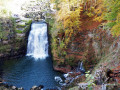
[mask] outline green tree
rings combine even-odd
[[[110,28],[112,32],[113,35],[115,36],[119,36],[120,34],[120,0],[105,0],[105,5],[107,9],[107,10],[105,14],[105,20],[109,21],[108,22],[107,24],[108,28]]]

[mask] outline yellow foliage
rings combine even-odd
[[[70,41],[70,38],[66,38],[65,42],[67,45]]]
[[[93,20],[96,21],[100,22],[104,19],[101,17],[97,17]]]
[[[115,23],[116,21],[116,25],[113,26],[111,30],[112,34],[115,36],[119,36],[120,34],[120,13],[118,13],[117,17]]]
[[[72,36],[73,34],[74,36],[74,30],[79,30],[80,28],[80,23],[79,18],[80,20],[80,14],[79,16],[80,12],[81,11],[77,10],[75,11],[71,11],[71,13],[67,16],[65,17],[63,22],[65,30],[66,28],[67,30],[65,32],[65,36],[67,36],[68,40],[67,38],[66,43],[67,45],[68,41]],[[79,12],[79,13],[78,14],[78,12]]]
[[[78,4],[78,2],[77,4],[78,0],[61,0],[64,2],[61,2],[60,6],[60,10],[58,11],[56,16],[57,22],[61,22],[63,25],[63,29],[65,33],[65,38],[67,38],[65,41],[65,42],[67,45],[70,39],[71,39],[72,35],[74,35],[74,31],[80,30],[80,23],[81,25],[80,20],[80,13],[82,10],[83,9],[79,6],[80,7],[75,7],[75,9],[74,10],[70,10],[70,7],[73,7]],[[59,26],[58,24],[58,28],[61,28]]]
[[[101,22],[103,20],[105,8],[104,5],[104,0],[97,0],[97,1],[94,7],[93,11],[95,15],[94,21],[97,21]]]
[[[120,23],[114,26],[113,27],[111,30],[112,34],[115,36],[119,36],[120,34]]]
[[[116,23],[120,23],[120,13],[118,13]]]
[[[91,12],[86,14],[90,17],[94,16],[94,14],[92,14]]]
[[[65,36],[68,36],[70,31],[69,30],[68,28],[65,32]]]

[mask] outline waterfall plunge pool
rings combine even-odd
[[[35,85],[37,86],[42,85],[44,86],[44,89],[43,90],[49,89],[53,89],[59,87],[60,85],[56,82],[54,78],[56,77],[54,76],[60,76],[61,78],[62,74],[61,73],[54,71],[52,64],[52,61],[50,57],[48,57],[45,59],[41,59],[35,60],[34,58],[30,57],[22,57],[24,58],[15,59],[4,61],[3,65],[1,67],[2,73],[2,77],[8,85],[13,85],[19,87],[23,87],[24,89],[25,90],[31,90],[29,89]]]

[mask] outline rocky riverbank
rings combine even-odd
[[[24,90],[22,87],[20,88],[17,87],[12,85],[9,85],[3,81],[4,82],[0,82],[0,90]]]
[[[19,88],[15,86],[6,84],[7,83],[1,82],[0,83],[0,90],[24,90],[24,88],[22,87]],[[42,85],[38,85],[40,86],[35,86],[31,87],[31,89],[29,90],[41,90],[45,87]],[[48,88],[48,90],[49,90],[49,89]]]

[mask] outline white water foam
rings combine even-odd
[[[27,56],[31,56],[37,59],[39,58],[42,59],[46,59],[44,58],[48,57],[48,43],[47,28],[47,24],[45,23],[32,23],[31,28],[31,29],[28,39],[27,52]]]

